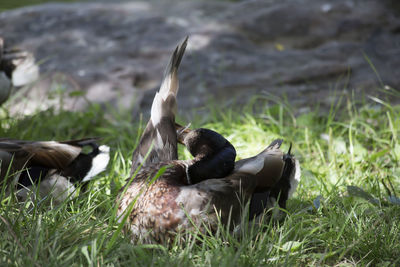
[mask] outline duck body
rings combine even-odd
[[[0,141],[0,181],[3,186],[11,186],[17,190],[17,196],[21,201],[25,201],[29,196],[33,196],[37,185],[39,185],[38,192],[41,197],[52,196],[59,202],[63,201],[69,194],[75,190],[74,184],[87,182],[99,173],[105,170],[109,160],[109,147],[105,146],[99,146],[97,143],[98,139],[92,138],[59,142],[55,141],[31,141],[1,138]],[[92,152],[86,153],[83,152],[84,147],[90,147]]]
[[[236,167],[221,178],[213,177],[211,172],[209,177],[194,184],[189,184],[188,169],[194,164],[193,160],[179,160],[148,165],[142,169],[132,181],[123,195],[119,207],[118,213],[121,219],[129,205],[133,204],[132,212],[128,216],[127,229],[131,234],[133,240],[163,243],[173,240],[177,233],[192,229],[197,229],[204,233],[217,231],[219,220],[224,224],[230,224],[232,227],[241,223],[244,205],[252,199],[254,192],[268,192],[268,203],[272,203],[274,196],[271,192],[280,180],[286,180],[290,186],[299,176],[298,170],[294,167],[285,172],[285,163],[283,159],[286,155],[293,166],[299,163],[293,158],[282,152],[279,148],[281,141],[272,143],[268,148],[255,157],[236,162]],[[284,189],[279,191],[280,197],[287,200],[289,191]],[[165,166],[165,171],[158,179],[153,180],[159,170]],[[259,213],[267,207],[258,203],[262,208],[253,213]]]
[[[181,162],[168,162],[156,164],[152,164],[140,171],[127,188],[127,190],[120,196],[118,214],[121,218],[125,215],[125,211],[134,201],[134,206],[128,217],[126,224],[126,230],[131,233],[133,240],[144,239],[150,241],[162,242],[168,238],[172,238],[172,234],[177,231],[179,226],[185,224],[181,209],[176,201],[182,187],[185,183],[185,165]],[[162,176],[161,176],[152,183],[150,182],[152,177],[157,174],[160,168],[169,165],[172,167],[166,169]]]
[[[214,189],[214,185],[209,178],[219,178],[224,177],[231,173],[234,168],[234,163],[236,152],[233,146],[224,138],[212,130],[200,128],[192,131],[186,135],[183,141],[188,147],[194,158],[190,160],[173,160],[156,163],[151,163],[142,168],[127,186],[120,191],[118,215],[121,219],[130,205],[134,205],[132,212],[128,216],[128,228],[132,235],[133,239],[144,239],[148,241],[164,242],[180,231],[190,226],[190,220],[198,221],[209,213],[207,209],[209,200],[214,196],[210,192],[217,192],[220,188],[222,180],[215,179],[218,184]],[[186,217],[186,209],[192,216]],[[225,193],[232,192],[228,188]],[[185,203],[194,198],[193,202]]]
[[[184,170],[184,166],[181,167],[179,162],[168,162],[174,166],[167,169],[162,176],[157,179],[154,183],[149,184],[147,171],[138,174],[134,181],[129,187],[123,197],[119,206],[118,215],[122,217],[123,213],[133,201],[136,201],[126,223],[126,229],[133,241],[143,241],[149,243],[165,243],[173,240],[178,233],[195,228],[200,229],[204,234],[207,230],[203,227],[208,227],[212,231],[217,229],[218,221],[217,214],[214,208],[221,212],[221,219],[226,222],[229,215],[229,206],[234,212],[240,208],[240,201],[230,201],[237,199],[238,188],[233,181],[222,179],[208,179],[196,184],[190,185],[179,182],[174,179],[180,177],[183,181],[186,177]],[[148,168],[154,167],[156,171],[156,168],[166,166],[162,164],[150,166]],[[239,220],[238,216],[235,216],[234,221]]]

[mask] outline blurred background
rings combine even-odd
[[[189,45],[180,70],[181,88],[178,100],[180,112],[190,109],[201,109],[207,103],[217,102],[219,106],[232,107],[247,103],[256,95],[276,101],[284,101],[296,107],[299,112],[307,111],[316,105],[327,108],[341,96],[361,101],[369,96],[387,97],[388,102],[399,102],[398,97],[387,96],[384,92],[400,90],[400,8],[397,1],[382,0],[306,0],[230,1],[178,1],[174,0],[132,1],[72,1],[54,2],[35,0],[2,0],[0,6],[0,35],[4,40],[6,49],[18,48],[32,52],[40,68],[40,78],[28,86],[13,89],[10,98],[5,104],[11,113],[29,113],[36,109],[45,109],[53,105],[61,105],[68,110],[83,110],[92,102],[131,110],[135,113],[147,112],[161,80],[164,68],[174,48],[185,36],[189,35]]]

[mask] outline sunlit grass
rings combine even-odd
[[[298,157],[302,165],[302,179],[294,198],[289,201],[287,215],[280,224],[266,219],[262,228],[253,228],[234,237],[222,227],[214,236],[190,236],[185,242],[177,241],[173,246],[133,244],[121,233],[117,231],[118,225],[113,214],[116,194],[128,177],[131,154],[138,141],[143,125],[141,117],[132,117],[130,111],[118,111],[93,105],[85,112],[73,112],[49,110],[32,116],[15,119],[8,116],[6,111],[0,112],[0,136],[28,139],[54,139],[58,140],[94,136],[104,137],[102,142],[112,147],[112,156],[108,169],[89,185],[88,190],[52,209],[34,202],[19,204],[11,197],[2,197],[0,212],[0,265],[39,266],[89,265],[93,266],[116,265],[144,266],[153,265],[178,266],[194,266],[327,265],[400,265],[400,205],[395,203],[400,195],[400,145],[399,141],[400,121],[400,105],[391,105],[377,98],[365,99],[360,104],[349,98],[342,98],[339,105],[326,112],[314,110],[299,114],[283,101],[278,103],[265,96],[258,96],[241,110],[209,107],[208,115],[199,116],[193,113],[192,127],[208,127],[221,133],[233,143],[237,150],[238,158],[254,155],[263,149],[275,138],[285,139],[284,150],[292,141],[294,154]],[[180,146],[180,155],[188,157],[188,153]],[[350,186],[364,190],[357,194]],[[189,123],[184,119],[179,117],[179,123]]]

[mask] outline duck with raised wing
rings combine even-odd
[[[188,229],[199,229],[204,233],[208,227],[212,232],[217,229],[219,219],[226,225],[230,219],[233,225],[239,224],[241,220],[243,204],[250,200],[255,192],[267,192],[269,201],[284,196],[286,200],[292,190],[291,183],[299,177],[299,164],[290,153],[284,153],[279,149],[282,141],[278,139],[255,157],[241,160],[235,163],[236,152],[232,144],[221,135],[209,129],[200,128],[192,130],[175,123],[176,97],[178,90],[177,70],[185,50],[187,39],[175,51],[166,70],[160,90],[155,96],[151,109],[151,117],[136,149],[133,154],[132,177],[121,190],[117,200],[119,220],[125,222],[125,227],[133,241],[140,240],[147,242],[167,242],[173,240],[177,234]],[[177,142],[183,143],[193,156],[192,160],[178,160],[177,149]],[[253,205],[255,215],[263,210]]]
[[[70,193],[74,191],[76,183],[85,183],[101,172],[104,171],[109,161],[109,147],[104,145],[100,146],[97,144],[98,138],[90,138],[60,142],[52,141],[30,141],[0,138],[0,181],[3,186],[11,186],[16,187],[18,200],[25,201],[29,196],[35,197],[36,187],[39,183],[38,193],[41,198],[48,197],[52,197],[57,204],[66,199]],[[82,152],[85,147],[89,147],[92,152],[86,153]]]

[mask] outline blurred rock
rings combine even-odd
[[[216,1],[165,1],[106,3],[48,4],[0,13],[0,31],[11,42],[33,52],[38,60],[42,60],[41,69],[46,74],[35,86],[34,90],[28,90],[22,95],[30,99],[29,109],[49,107],[49,102],[43,101],[48,94],[55,90],[70,92],[63,101],[65,108],[78,110],[85,108],[90,101],[146,111],[160,82],[165,65],[176,44],[186,35],[190,36],[187,52],[181,66],[181,90],[178,98],[180,111],[203,106],[210,98],[227,105],[233,101],[243,103],[256,93],[268,93],[281,96],[285,95],[292,104],[299,106],[312,106],[317,101],[322,101],[322,105],[330,105],[335,90],[340,92],[354,90],[355,95],[376,94],[383,84],[400,89],[400,19],[391,1],[371,0],[270,0],[234,2]],[[20,107],[18,103],[12,106],[13,112],[26,112],[26,105]],[[81,90],[86,98],[74,97]]]

